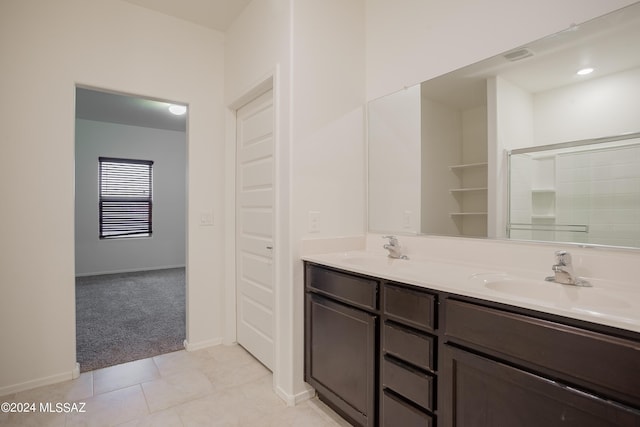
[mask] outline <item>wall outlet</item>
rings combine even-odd
[[[320,232],[320,212],[318,211],[309,211],[308,216],[308,232],[311,233],[316,233]]]
[[[213,226],[214,224],[214,215],[212,211],[205,211],[207,212],[202,212],[200,215],[200,226]]]
[[[407,229],[411,227],[412,211],[407,210],[403,212],[402,223],[403,228]]]

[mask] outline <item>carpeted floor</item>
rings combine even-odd
[[[141,272],[82,277],[76,278],[76,313],[77,357],[82,372],[153,356],[182,349],[185,336],[185,268],[175,268]]]

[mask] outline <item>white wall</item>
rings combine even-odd
[[[289,222],[290,214],[290,115],[291,93],[290,44],[291,13],[289,0],[252,1],[227,31],[225,43],[225,104],[228,108],[226,144],[227,149],[226,168],[226,218],[235,218],[235,111],[252,91],[267,79],[272,80],[275,112],[275,176],[276,194],[275,209],[278,220],[274,227],[275,307],[276,324],[274,328],[277,345],[275,351],[274,388],[278,394],[286,399],[295,400],[292,368],[293,364],[292,319],[293,305],[291,297],[292,291],[291,243]],[[226,291],[225,342],[235,342],[235,264],[231,262],[226,265],[225,287]],[[235,254],[235,225],[227,228],[226,251]]]
[[[420,86],[417,85],[373,101],[369,104],[368,115],[369,126],[368,131],[368,166],[369,188],[368,200],[369,212],[368,223],[369,229],[380,233],[396,230],[403,230],[409,233],[419,233],[421,226],[421,157],[422,153],[421,130],[421,109]]]
[[[181,132],[77,119],[76,123],[75,178],[75,267],[76,275],[86,275],[185,266],[186,222],[186,132]],[[99,156],[148,160],[153,160],[153,232],[150,238],[120,239],[99,239],[98,180],[98,160]]]
[[[225,59],[226,104],[233,108],[246,93],[270,75],[275,77],[274,95],[276,104],[276,207],[278,211],[275,248],[276,268],[276,365],[274,375],[274,386],[279,394],[291,403],[306,396],[308,388],[303,381],[303,291],[302,264],[299,259],[300,241],[304,236],[321,237],[363,234],[365,230],[364,151],[364,0],[331,0],[319,2],[314,0],[269,0],[252,2],[227,32]],[[308,211],[320,211],[320,232],[308,234]],[[233,275],[229,274],[226,281],[229,294],[233,291]],[[229,132],[227,142],[230,152],[234,145],[233,133]],[[230,202],[234,189],[230,184],[226,190]],[[231,203],[227,206],[227,215],[233,215]],[[232,183],[232,170],[227,169],[227,176]],[[234,124],[231,116],[227,124]],[[234,320],[227,316],[228,324]]]
[[[3,98],[0,108],[2,143],[0,150],[0,194],[2,198],[2,220],[0,224],[0,324],[5,325],[0,332],[0,396],[13,391],[71,378],[75,365],[74,226],[74,96],[76,83],[139,95],[173,100],[189,105],[188,142],[188,165],[187,334],[190,345],[197,346],[220,341],[222,335],[224,246],[223,241],[224,118],[223,103],[223,34],[119,1],[89,2],[82,0],[61,0],[54,2],[30,0],[4,0],[0,5],[0,55],[3,59],[0,88]],[[215,227],[199,227],[199,218],[202,211],[214,211]]]
[[[640,109],[640,68],[636,68],[547,91],[538,93],[533,96],[534,145],[544,145],[600,137],[605,137],[638,131],[638,118],[637,113]]]
[[[300,240],[305,237],[324,237],[361,235],[366,231],[365,224],[364,114],[365,86],[364,77],[365,55],[365,41],[364,0],[295,0],[293,4],[292,53],[291,157],[292,173],[292,246],[291,258],[293,263],[292,292],[293,311],[291,319],[292,347],[292,380],[294,395],[304,390],[303,375],[304,306],[303,271],[300,259]],[[320,212],[320,233],[309,234],[308,211]]]
[[[421,162],[418,166],[422,173],[422,183],[421,196],[417,201],[422,204],[421,216],[422,220],[418,232],[449,235],[458,235],[461,231],[449,213],[462,211],[462,202],[451,193],[449,189],[462,188],[462,174],[451,171],[450,166],[462,164],[463,152],[463,118],[460,110],[426,98],[422,97],[421,115],[422,145]],[[397,169],[402,169],[403,165],[396,165]]]
[[[507,219],[506,211],[508,207],[507,193],[508,189],[508,161],[505,150],[531,146],[534,144],[534,130],[533,95],[525,91],[502,77],[498,76],[488,80],[489,118],[488,123],[490,131],[488,165],[488,236],[493,237],[506,237],[506,230],[505,226]]]

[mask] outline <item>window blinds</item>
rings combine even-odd
[[[99,218],[100,238],[135,237],[150,236],[152,232],[152,169],[153,161],[99,157]]]

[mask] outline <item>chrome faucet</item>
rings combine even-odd
[[[390,252],[387,257],[395,259],[408,259],[408,257],[402,254],[402,249],[396,237],[392,235],[387,236],[383,236],[383,239],[389,239],[389,242],[382,247]]]
[[[555,252],[556,259],[556,263],[551,267],[554,272],[554,276],[550,276],[545,278],[546,281],[550,281],[562,284],[587,287],[592,285],[589,282],[575,275],[573,269],[571,256],[567,251],[561,250]]]

